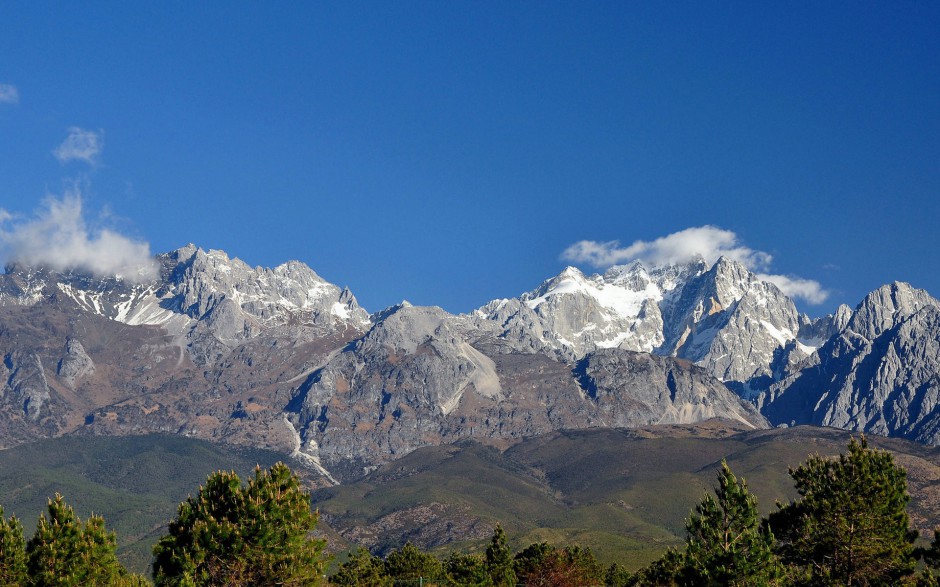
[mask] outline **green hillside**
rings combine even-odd
[[[834,455],[845,451],[851,434],[843,431],[808,427],[746,432],[716,422],[694,427],[670,426],[636,430],[603,429],[559,432],[525,440],[505,450],[469,441],[421,449],[381,468],[356,483],[313,491],[314,506],[321,511],[321,526],[333,550],[341,550],[353,541],[383,554],[409,541],[440,554],[453,549],[481,551],[497,521],[502,523],[515,550],[543,540],[558,544],[575,543],[591,547],[603,563],[619,562],[636,569],[659,557],[668,546],[680,544],[689,511],[714,484],[721,459],[726,459],[734,472],[747,480],[765,515],[777,501],[796,496],[787,471],[814,453]],[[61,492],[80,516],[103,514],[109,528],[117,532],[121,560],[132,570],[144,572],[150,560],[150,550],[179,504],[216,470],[232,470],[247,476],[257,463],[266,468],[284,457],[271,452],[234,449],[183,437],[154,435],[137,437],[68,437],[20,446],[0,452],[0,506],[21,518],[30,536],[48,497]],[[890,449],[909,473],[912,521],[925,532],[940,522],[940,450],[890,439],[870,438],[872,446]]]
[[[152,545],[164,533],[167,522],[176,514],[177,505],[198,489],[210,473],[219,470],[234,470],[241,475],[248,475],[257,464],[268,467],[284,457],[269,451],[234,449],[179,436],[148,435],[135,437],[66,437],[23,445],[0,452],[0,502],[7,516],[15,514],[23,522],[27,537],[33,533],[39,514],[45,511],[47,499],[59,492],[83,519],[93,512],[103,516],[109,529],[117,533],[120,559],[134,572],[144,572],[149,564]]]
[[[684,523],[692,507],[713,487],[722,457],[749,484],[765,514],[773,509],[777,500],[785,501],[796,496],[788,471],[812,454],[835,455],[845,451],[851,434],[843,431],[808,427],[743,433],[712,424],[701,427],[664,427],[638,431],[602,429],[559,432],[523,441],[504,452],[475,443],[421,449],[380,469],[360,482],[314,492],[315,502],[335,529],[347,536],[372,537],[362,527],[385,530],[370,546],[381,552],[410,540],[426,548],[479,550],[486,541],[482,531],[470,537],[461,530],[488,527],[500,520],[517,549],[539,540],[590,546],[603,563],[620,562],[636,569],[659,557],[668,546],[680,544],[685,535]],[[940,451],[907,442],[877,438],[871,439],[874,446],[890,449],[909,471],[909,485],[914,496],[911,519],[925,532],[940,521],[936,497],[940,482]],[[435,513],[421,508],[429,503],[442,504]]]

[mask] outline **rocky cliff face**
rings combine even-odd
[[[19,351],[11,351],[4,356],[3,364],[0,368],[0,379],[5,383],[0,389],[0,398],[7,399],[8,394],[14,406],[22,411],[22,416],[32,421],[38,421],[42,411],[50,399],[50,393],[43,366],[40,358],[37,354]]]
[[[700,260],[688,264],[648,268],[639,262],[610,269],[606,274],[587,277],[573,267],[517,299],[493,301],[470,315],[476,327],[495,333],[521,350],[553,352],[572,361],[596,349],[616,348],[688,359],[721,380],[737,385],[740,391],[766,388],[787,364],[806,357],[815,349],[800,341],[813,325],[775,285],[761,280],[737,262],[722,258],[710,267]]]
[[[301,452],[337,474],[356,474],[347,467],[363,465],[362,447],[375,454],[403,455],[421,446],[470,437],[511,440],[559,429],[697,422],[712,418],[733,419],[752,427],[766,427],[764,418],[704,371],[687,362],[612,348],[589,354],[575,365],[545,355],[508,352],[505,343],[484,337],[470,343],[462,331],[463,322],[437,308],[419,308],[403,305],[384,313],[368,334],[331,358],[297,389],[290,417],[301,439]]]
[[[28,437],[68,434],[132,434],[161,431],[278,449],[302,458],[333,479],[349,478],[421,446],[470,437],[503,442],[562,428],[644,425],[657,422],[692,422],[714,417],[738,420],[759,428],[767,421],[708,374],[686,362],[649,357],[618,349],[575,357],[558,352],[535,336],[529,345],[497,335],[492,321],[451,315],[438,308],[400,305],[371,316],[359,307],[351,293],[326,282],[303,264],[289,263],[273,269],[252,268],[220,251],[203,251],[191,245],[159,257],[160,279],[142,284],[12,267],[0,280],[0,353],[7,358],[1,370],[6,425],[0,437],[7,446]],[[644,279],[668,288],[674,279],[667,271],[649,278],[639,269],[610,279],[640,288]],[[534,298],[516,302],[527,312],[536,312],[540,304]],[[643,302],[636,314],[643,323]]]
[[[158,256],[160,279],[136,285],[116,278],[94,278],[80,272],[56,273],[24,267],[10,267],[0,282],[0,306],[33,305],[49,299],[62,298],[70,300],[84,311],[130,325],[154,325],[185,340],[193,360],[202,366],[218,360],[241,342],[273,332],[296,339],[322,338],[339,331],[362,332],[369,324],[369,314],[360,307],[351,292],[325,281],[303,263],[292,261],[272,269],[251,267],[221,251],[204,251],[192,245]]]
[[[841,330],[831,338],[812,357],[790,369],[790,373],[758,398],[758,404],[772,422],[786,424],[809,423],[890,436],[898,436],[932,444],[940,444],[940,412],[936,409],[940,401],[940,302],[923,291],[904,283],[895,283],[882,287],[868,295],[847,319],[840,319]]]
[[[302,458],[333,480],[349,479],[422,446],[472,437],[499,444],[560,429],[646,426],[723,418],[755,427],[784,423],[813,423],[940,443],[940,302],[903,283],[879,288],[853,310],[843,306],[831,316],[810,321],[779,290],[730,260],[651,268],[638,263],[588,277],[572,267],[519,298],[493,301],[472,314],[455,316],[435,307],[396,306],[369,316],[349,291],[328,283],[303,264],[291,262],[272,269],[253,268],[223,253],[189,246],[158,257],[160,278],[143,284],[12,266],[0,281],[0,447],[43,436],[167,432],[279,450]]]

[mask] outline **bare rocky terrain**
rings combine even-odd
[[[750,429],[810,423],[937,443],[939,301],[905,284],[893,284],[875,291],[854,310],[843,306],[835,315],[814,319],[801,314],[781,291],[730,260],[651,268],[638,263],[588,277],[572,267],[518,298],[492,301],[471,314],[452,315],[439,308],[401,304],[370,315],[348,290],[329,283],[303,264],[293,261],[272,269],[252,268],[227,253],[188,246],[157,257],[161,277],[147,282],[10,265],[0,279],[0,442],[6,448],[34,439],[67,435],[133,435],[161,432],[273,450],[305,461],[328,484],[356,479],[419,448],[470,439],[505,447],[529,437],[565,430],[696,423],[719,417]]]

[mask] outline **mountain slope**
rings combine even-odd
[[[575,365],[541,354],[511,352],[503,343],[483,337],[470,342],[462,331],[463,322],[440,309],[404,305],[385,312],[368,333],[325,363],[298,388],[290,416],[304,442],[304,452],[338,474],[356,475],[353,466],[370,466],[363,454],[403,455],[423,445],[444,443],[463,438],[483,438],[513,440],[562,428],[633,426],[667,422],[693,423],[718,416],[733,419],[752,427],[766,427],[766,421],[755,410],[706,373],[686,362],[611,348],[591,354]]]
[[[554,352],[575,360],[596,349],[619,348],[687,359],[702,367],[722,381],[765,388],[788,363],[805,357],[814,350],[798,338],[813,325],[774,284],[763,281],[739,263],[722,257],[710,267],[700,259],[684,265],[648,267],[639,262],[611,268],[603,275],[585,276],[572,266],[538,288],[515,299],[493,301],[470,315],[475,325],[511,342],[517,349]]]
[[[940,301],[904,283],[895,283],[882,287],[868,295],[853,312],[843,328],[811,357],[759,398],[762,411],[775,423],[809,423],[890,436],[899,436],[930,444],[940,444],[940,325]]]
[[[167,432],[277,450],[299,457],[333,481],[353,478],[419,447],[466,438],[496,439],[505,442],[562,428],[644,425],[661,422],[692,422],[718,416],[764,428],[766,420],[704,371],[672,358],[654,360],[616,348],[575,360],[530,349],[523,353],[467,317],[451,315],[438,308],[401,305],[368,317],[348,291],[327,283],[302,264],[290,263],[271,270],[253,269],[219,251],[206,252],[191,246],[158,257],[161,278],[141,285],[116,279],[11,267],[0,282],[0,421],[0,442],[8,446],[33,438],[69,434],[118,435]]]
[[[313,498],[331,527],[345,537],[383,553],[408,541],[426,548],[484,548],[495,522],[503,524],[517,549],[542,539],[561,544],[575,542],[589,547],[605,562],[621,562],[637,568],[659,557],[669,547],[682,543],[685,520],[706,491],[712,491],[723,458],[737,475],[746,479],[764,515],[775,509],[774,502],[797,497],[789,471],[813,454],[835,455],[845,451],[851,435],[845,431],[807,427],[746,432],[732,424],[712,421],[694,426],[659,426],[629,430],[619,429],[563,430],[523,440],[504,451],[472,442],[423,448],[351,484],[317,490]],[[872,446],[888,449],[907,470],[912,500],[910,510],[913,524],[927,537],[940,520],[937,489],[940,485],[940,456],[938,450],[899,440],[871,438]]]

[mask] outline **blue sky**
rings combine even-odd
[[[759,271],[815,284],[817,295],[803,295],[798,305],[814,316],[829,312],[839,303],[856,304],[869,290],[898,279],[940,295],[940,235],[940,4],[934,2],[676,3],[583,2],[89,3],[9,2],[0,7],[0,205],[6,258],[14,254],[10,236],[50,219],[50,202],[60,210],[80,201],[87,238],[101,250],[101,234],[126,237],[159,253],[193,242],[265,267],[299,258],[331,282],[349,286],[370,312],[405,299],[458,312],[531,289],[569,263],[561,255],[585,240],[609,255],[575,257],[580,267],[677,242],[746,253]]]

